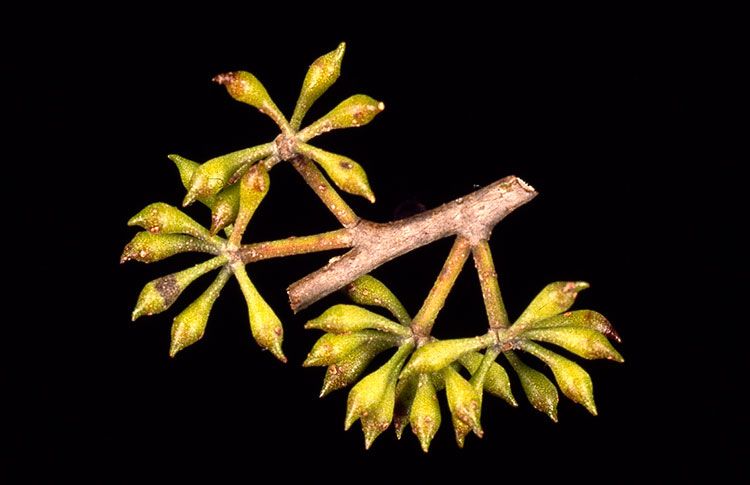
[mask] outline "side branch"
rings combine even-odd
[[[466,196],[409,218],[385,224],[375,223],[363,220],[349,229],[353,238],[353,248],[342,256],[331,261],[328,265],[292,284],[287,290],[292,310],[297,311],[306,307],[392,259],[447,236],[458,235],[466,239],[472,247],[488,239],[494,226],[511,212],[536,196],[537,192],[517,176],[508,176]]]

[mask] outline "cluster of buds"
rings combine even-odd
[[[458,445],[462,447],[466,436],[471,432],[481,437],[483,433],[480,421],[483,396],[486,391],[517,407],[508,373],[496,360],[502,354],[514,371],[523,390],[532,406],[557,421],[558,387],[566,396],[596,415],[592,383],[589,374],[573,361],[543,346],[539,342],[551,344],[586,359],[607,359],[622,363],[622,357],[612,346],[607,337],[619,341],[619,337],[605,317],[591,310],[568,311],[580,291],[589,285],[583,282],[556,282],[545,287],[510,327],[492,330],[479,337],[440,340],[415,334],[405,308],[383,283],[368,275],[358,279],[347,288],[347,293],[357,304],[379,307],[390,313],[390,318],[356,305],[337,304],[306,324],[306,328],[326,331],[313,347],[304,366],[328,366],[320,396],[355,382],[375,357],[390,348],[397,348],[386,363],[357,382],[349,393],[345,423],[346,430],[357,420],[361,421],[367,449],[392,422],[399,439],[407,425],[411,427],[426,452],[442,421],[437,393],[444,388]],[[544,374],[521,361],[516,351],[525,352],[537,358],[549,367],[558,386]]]
[[[213,80],[224,86],[234,99],[254,107],[270,117],[282,131],[274,141],[216,157],[200,164],[176,154],[167,156],[178,168],[181,181],[187,192],[182,205],[187,206],[197,201],[211,209],[211,225],[207,229],[179,209],[165,203],[152,203],[129,220],[128,225],[144,228],[124,249],[120,262],[132,260],[150,263],[184,252],[198,252],[213,255],[211,259],[184,270],[153,280],[143,288],[132,316],[133,320],[145,315],[153,315],[167,310],[192,281],[211,271],[219,270],[217,276],[204,293],[188,306],[174,319],[170,352],[171,356],[202,338],[213,305],[232,274],[239,284],[247,303],[252,335],[258,343],[282,361],[287,361],[281,349],[283,329],[279,318],[259,293],[249,277],[240,256],[241,240],[249,221],[270,188],[269,171],[276,163],[298,157],[305,157],[317,163],[339,189],[374,202],[375,198],[363,168],[352,159],[317,148],[307,143],[313,138],[328,131],[365,125],[384,109],[383,103],[361,94],[349,97],[320,119],[300,131],[300,125],[309,108],[338,79],[345,46],[342,42],[337,49],[317,59],[308,70],[291,121],[287,121],[258,79],[250,73],[242,71],[220,74]],[[223,228],[226,240],[218,235]]]

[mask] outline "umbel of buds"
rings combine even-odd
[[[283,351],[284,331],[281,319],[260,293],[265,290],[246,265],[259,260],[343,248],[351,251],[290,287],[289,294],[293,309],[305,308],[294,296],[294,286],[322,277],[330,278],[307,303],[341,288],[354,304],[336,304],[306,323],[305,328],[323,332],[303,362],[304,367],[326,367],[320,397],[351,385],[344,422],[346,430],[359,420],[367,449],[392,424],[398,439],[410,427],[426,453],[442,423],[450,421],[460,448],[471,433],[482,438],[482,407],[486,392],[518,407],[514,393],[523,393],[533,407],[557,422],[558,391],[596,416],[592,379],[571,356],[624,362],[610,341],[621,341],[608,319],[593,310],[569,311],[579,293],[590,286],[584,282],[554,282],[544,287],[514,322],[507,316],[488,240],[492,229],[505,215],[537,195],[533,188],[516,177],[509,177],[454,202],[406,221],[390,224],[376,224],[359,219],[336,189],[375,202],[375,196],[363,166],[346,156],[313,146],[313,139],[330,131],[365,126],[386,108],[384,103],[364,94],[351,95],[320,118],[302,128],[302,122],[312,106],[339,78],[345,48],[344,44],[314,61],[305,76],[292,116],[288,121],[257,77],[246,71],[225,72],[213,78],[233,99],[259,110],[276,124],[280,133],[271,141],[217,155],[199,163],[174,153],[167,156],[175,164],[184,190],[183,208],[198,202],[210,210],[210,224],[202,224],[172,203],[154,202],[133,216],[127,224],[142,228],[125,247],[120,260],[152,263],[184,253],[206,254],[204,261],[145,284],[132,311],[132,320],[167,311],[191,284],[207,273],[216,272],[203,292],[173,318],[169,351],[170,357],[202,339],[213,307],[230,278],[237,281],[246,303],[249,333],[259,346],[283,363],[288,361]],[[283,161],[292,165],[344,228],[297,238],[242,244],[250,223],[270,192],[270,170]],[[407,251],[449,235],[456,240],[431,290],[414,318],[385,284],[366,272]],[[488,332],[478,336],[437,340],[430,332],[469,254],[474,258],[488,321]],[[394,244],[393,233],[411,227],[411,235]],[[440,402],[443,392],[450,418],[443,419]],[[388,257],[370,255],[390,243]],[[485,203],[490,196],[503,202],[492,210]],[[424,235],[440,226],[432,239]],[[362,255],[371,259],[364,268]],[[411,248],[401,243],[415,240]]]

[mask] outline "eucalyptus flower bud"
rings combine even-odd
[[[299,97],[292,117],[291,124],[292,128],[296,130],[300,127],[301,122],[309,109],[319,97],[333,85],[340,75],[340,70],[346,44],[342,42],[337,49],[322,56],[315,60],[310,67],[305,77]]]
[[[513,406],[518,406],[517,402],[512,393],[511,385],[509,377],[504,368],[496,362],[490,364],[483,384],[484,390],[492,394],[501,398]],[[477,352],[471,352],[461,355],[460,362],[470,373],[474,374],[479,367],[483,359],[483,355]]]
[[[211,234],[216,234],[222,229],[233,223],[238,215],[240,202],[240,184],[234,184],[220,191],[217,195],[212,198],[213,202],[211,205],[212,213],[212,221],[210,230]]]
[[[132,315],[133,322],[141,316],[157,314],[166,310],[173,304],[185,288],[200,276],[226,263],[226,257],[220,256],[182,271],[158,278],[146,284],[140,294]]]
[[[252,217],[270,188],[270,179],[266,169],[262,164],[257,164],[250,168],[247,173],[243,175],[240,183],[239,202],[240,200],[239,209],[230,238],[230,242],[239,245],[240,239],[246,228],[249,221]]]
[[[403,379],[399,379],[396,388],[396,400],[394,408],[394,418],[393,416],[394,428],[397,439],[401,439],[404,430],[409,423],[409,415],[416,391],[419,376],[414,376],[411,378]]]
[[[471,338],[455,339],[429,342],[416,350],[402,372],[402,377],[404,378],[416,373],[430,373],[438,371],[455,361],[468,352],[475,351],[485,347],[492,342],[487,342],[488,339],[484,337],[475,337]]]
[[[211,233],[194,220],[178,209],[165,203],[154,203],[149,205],[134,216],[128,222],[128,226],[139,226],[147,230],[152,233],[163,234],[187,234],[205,240],[211,240]]]
[[[178,170],[183,187],[187,190],[190,188],[190,182],[195,171],[200,167],[199,163],[195,162],[176,154],[170,154],[166,156],[174,163]],[[202,197],[197,199],[209,207],[211,207],[213,202],[213,197]]]
[[[557,405],[559,401],[559,397],[556,387],[545,375],[523,363],[512,351],[504,352],[504,354],[517,374],[527,398],[532,406],[541,412],[546,414],[555,422],[557,422]]]
[[[347,386],[356,380],[373,359],[381,352],[392,346],[391,344],[383,341],[377,341],[369,345],[361,346],[352,351],[338,362],[329,366],[325,374],[323,386],[319,397],[323,397],[333,391]]]
[[[355,332],[343,334],[326,333],[314,345],[303,364],[304,367],[315,366],[326,366],[334,364],[341,360],[355,349],[363,345],[370,345],[378,341],[385,341],[391,344],[397,344],[398,338],[392,335],[374,330],[364,330]]]
[[[375,203],[375,197],[370,187],[368,179],[364,170],[358,163],[344,156],[325,151],[304,143],[299,143],[297,148],[300,153],[314,160],[321,166],[337,187],[348,193],[361,196],[367,199],[371,203]]]
[[[332,130],[357,127],[368,124],[375,116],[385,109],[384,103],[376,100],[366,95],[358,94],[350,97],[343,101],[324,116],[299,133],[299,139],[304,142],[314,137]]]
[[[376,438],[389,427],[393,418],[395,401],[396,378],[394,377],[389,382],[380,402],[369,412],[361,416],[361,422],[365,440],[365,449],[369,449]]]
[[[363,416],[371,416],[377,412],[376,408],[384,399],[388,399],[391,405],[391,417],[392,415],[392,406],[395,399],[395,388],[399,371],[407,354],[411,351],[411,345],[404,345],[384,364],[377,370],[366,376],[351,389],[347,402],[347,410],[345,422],[345,429],[349,429],[356,420]]]
[[[148,263],[159,261],[179,253],[190,252],[212,252],[215,248],[210,244],[203,240],[195,238],[191,236],[178,234],[156,234],[144,231],[136,234],[134,238],[126,245],[120,259],[121,263],[132,260]]]
[[[607,359],[622,363],[625,359],[614,349],[605,336],[598,332],[589,328],[574,326],[565,326],[563,327],[557,327],[533,329],[524,332],[523,337],[533,340],[545,342],[557,345],[581,357],[588,359]]]
[[[406,310],[394,294],[380,281],[369,275],[363,275],[346,287],[347,295],[356,303],[360,305],[378,306],[387,309],[402,325],[408,325],[412,322]]]
[[[413,431],[418,438],[424,453],[428,452],[431,441],[439,429],[441,422],[441,413],[436,391],[429,376],[422,373],[419,377],[416,391],[409,415],[409,420]]]
[[[188,192],[183,202],[183,206],[189,205],[199,198],[213,196],[217,194],[228,185],[231,177],[244,166],[254,163],[272,154],[274,147],[272,142],[241,150],[211,159],[198,167],[194,172],[190,180]]]
[[[306,329],[318,329],[333,333],[345,333],[368,329],[375,329],[384,332],[407,337],[412,336],[409,329],[380,315],[355,305],[339,304],[332,307],[327,310],[320,316],[308,322],[305,326]]]
[[[258,292],[246,273],[245,267],[241,264],[231,266],[245,298],[247,305],[250,324],[253,337],[260,346],[270,351],[276,358],[285,363],[287,359],[284,355],[281,347],[283,340],[283,327],[280,320],[273,310]]]
[[[593,391],[593,384],[588,373],[574,362],[532,342],[524,341],[521,345],[522,349],[538,358],[550,367],[561,390],[567,397],[583,406],[593,415],[597,415],[597,411],[594,400]]]
[[[253,74],[245,71],[237,71],[217,75],[212,80],[226,87],[228,93],[236,100],[254,107],[270,117],[283,129],[286,121],[283,115],[275,104],[262,84]]]
[[[572,326],[592,329],[613,339],[617,342],[621,342],[621,338],[609,321],[604,316],[597,312],[590,310],[576,310],[578,311],[567,312],[529,324],[525,329],[547,328]]]
[[[513,326],[518,329],[523,328],[532,323],[557,315],[566,311],[572,306],[578,293],[583,290],[589,288],[589,283],[578,281],[580,282],[555,282],[548,285],[536,296],[516,321]]]
[[[479,416],[481,405],[481,398],[475,388],[452,367],[448,366],[443,369],[442,373],[445,379],[446,391],[449,408],[453,416],[458,420],[469,426],[480,438],[483,434],[480,423]]]
[[[174,357],[179,351],[201,339],[204,333],[208,318],[213,305],[229,277],[229,271],[223,270],[218,275],[209,288],[175,318],[172,326],[170,352],[170,356]]]

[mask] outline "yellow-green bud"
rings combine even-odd
[[[419,375],[417,387],[414,399],[410,410],[409,419],[413,431],[418,438],[424,453],[428,452],[431,441],[439,429],[441,422],[441,413],[436,391],[429,376],[425,374]]]
[[[454,339],[430,342],[417,349],[404,369],[402,373],[402,378],[418,373],[430,373],[438,371],[455,361],[468,352],[475,351],[485,347],[490,343],[486,337],[471,337],[473,338]]]
[[[548,328],[573,326],[592,329],[613,339],[617,342],[621,342],[621,338],[608,320],[602,315],[597,312],[590,310],[576,310],[578,311],[567,312],[529,324],[524,329]]]
[[[176,154],[169,154],[167,157],[174,162],[178,170],[182,184],[187,191],[190,187],[190,182],[195,171],[201,165],[198,163]],[[213,197],[200,197],[198,200],[211,208],[213,204]]]
[[[377,341],[370,345],[361,346],[351,352],[339,362],[328,367],[324,379],[323,386],[319,397],[323,397],[333,391],[345,387],[355,381],[368,365],[379,353],[392,346],[391,344],[381,341]]]
[[[525,341],[520,344],[522,349],[538,358],[550,367],[561,390],[567,397],[583,406],[593,415],[597,415],[597,411],[593,394],[593,384],[588,373],[574,362],[532,342]]]
[[[315,366],[326,366],[334,364],[342,359],[356,348],[362,345],[370,345],[379,340],[383,340],[395,345],[398,341],[398,337],[374,330],[363,330],[355,332],[343,334],[338,334],[328,333],[323,335],[312,348],[303,364],[304,367]]]
[[[207,240],[211,240],[211,235],[208,230],[203,227],[194,220],[178,209],[165,203],[153,203],[148,206],[131,218],[128,222],[129,226],[139,226],[152,233],[161,234],[187,234],[202,239]]]
[[[343,101],[324,116],[300,132],[298,137],[300,141],[304,142],[314,137],[332,130],[357,127],[368,124],[377,114],[384,110],[385,106],[383,102],[380,102],[366,95],[358,94],[350,97]]]
[[[236,100],[254,107],[271,118],[283,129],[288,127],[287,123],[283,115],[275,104],[262,84],[255,76],[248,72],[242,71],[236,71],[217,75],[213,79],[213,81],[225,86],[229,94]]]
[[[412,336],[409,329],[380,315],[363,308],[353,305],[340,304],[332,307],[327,310],[320,316],[308,322],[305,326],[306,329],[318,329],[333,333],[345,333],[368,329],[375,329],[384,332],[407,337]]]
[[[342,42],[337,49],[322,56],[315,60],[310,67],[307,73],[303,83],[300,95],[297,102],[291,122],[292,128],[296,130],[300,127],[302,120],[309,109],[313,104],[339,77],[341,65],[345,49],[345,43]]]
[[[253,337],[260,346],[268,350],[279,360],[286,363],[287,359],[284,355],[281,347],[283,340],[283,327],[280,320],[273,310],[258,292],[246,273],[244,265],[238,264],[231,267],[244,295],[247,305],[250,324]]]
[[[337,187],[350,194],[362,196],[372,203],[375,203],[375,197],[370,187],[367,176],[363,168],[356,162],[344,156],[325,151],[304,143],[298,143],[298,152],[314,160],[321,166]]]
[[[518,406],[517,402],[512,393],[510,380],[508,374],[500,364],[494,362],[490,364],[483,385],[486,391],[501,398],[513,406]],[[463,355],[459,360],[462,365],[473,374],[477,371],[483,359],[483,355],[477,352],[470,352]]]
[[[210,230],[211,234],[216,234],[222,229],[233,223],[237,216],[239,211],[240,199],[240,184],[234,184],[220,191],[217,195],[213,197],[213,202],[211,206],[212,212],[212,221]]]
[[[349,297],[356,303],[360,305],[378,306],[387,309],[402,325],[410,325],[411,319],[403,306],[396,296],[380,281],[369,275],[363,275],[346,287],[346,291]]]
[[[211,159],[198,167],[194,172],[190,180],[188,192],[183,202],[184,207],[189,205],[198,198],[213,196],[217,194],[228,185],[231,177],[245,166],[253,163],[272,154],[274,147],[274,143],[265,144],[245,149]]]
[[[158,278],[146,284],[140,294],[132,315],[132,321],[143,315],[151,315],[162,312],[169,308],[176,300],[185,288],[200,276],[226,263],[226,257],[215,257],[210,260],[179,272]]]
[[[396,436],[400,441],[404,430],[409,423],[409,415],[414,397],[416,392],[417,384],[419,375],[411,378],[403,379],[399,379],[396,388],[396,400],[394,408],[394,417],[393,419]]]
[[[548,285],[536,296],[513,325],[516,329],[524,328],[533,323],[557,315],[566,311],[572,306],[578,293],[590,286],[587,282],[555,282]]]
[[[175,318],[172,326],[170,350],[170,356],[174,357],[179,351],[201,339],[204,333],[208,318],[213,305],[229,277],[229,273],[226,269],[219,273],[214,281],[205,292],[201,295]]]
[[[240,239],[245,230],[248,223],[252,217],[270,188],[270,179],[266,169],[262,164],[258,164],[251,167],[243,176],[240,182],[239,205],[239,210],[234,225],[230,241],[236,245],[240,245]]]
[[[215,248],[205,241],[187,235],[175,234],[156,234],[145,231],[137,233],[133,239],[126,245],[120,259],[121,263],[132,260],[148,263],[156,262],[174,255],[185,252],[212,252]]]
[[[442,371],[445,381],[447,398],[450,411],[455,418],[469,426],[480,438],[483,434],[480,423],[479,416],[481,405],[481,397],[474,387],[451,366],[447,366]]]
[[[347,409],[345,423],[345,430],[349,428],[356,420],[363,416],[374,417],[377,413],[386,414],[377,410],[378,405],[386,398],[386,403],[391,405],[390,416],[386,427],[392,417],[392,410],[395,399],[395,389],[399,371],[408,353],[412,350],[412,345],[404,345],[380,368],[366,376],[351,389],[347,401]],[[383,425],[381,420],[378,425]]]
[[[581,357],[588,359],[607,359],[622,363],[625,359],[614,349],[605,336],[598,332],[589,328],[574,326],[562,326],[564,327],[541,328],[528,330],[523,333],[523,337],[533,340],[545,342],[557,345]]]
[[[528,400],[533,407],[541,412],[546,414],[555,422],[557,422],[557,405],[559,401],[559,397],[556,387],[545,375],[523,363],[512,351],[504,352],[504,354],[517,374]]]

